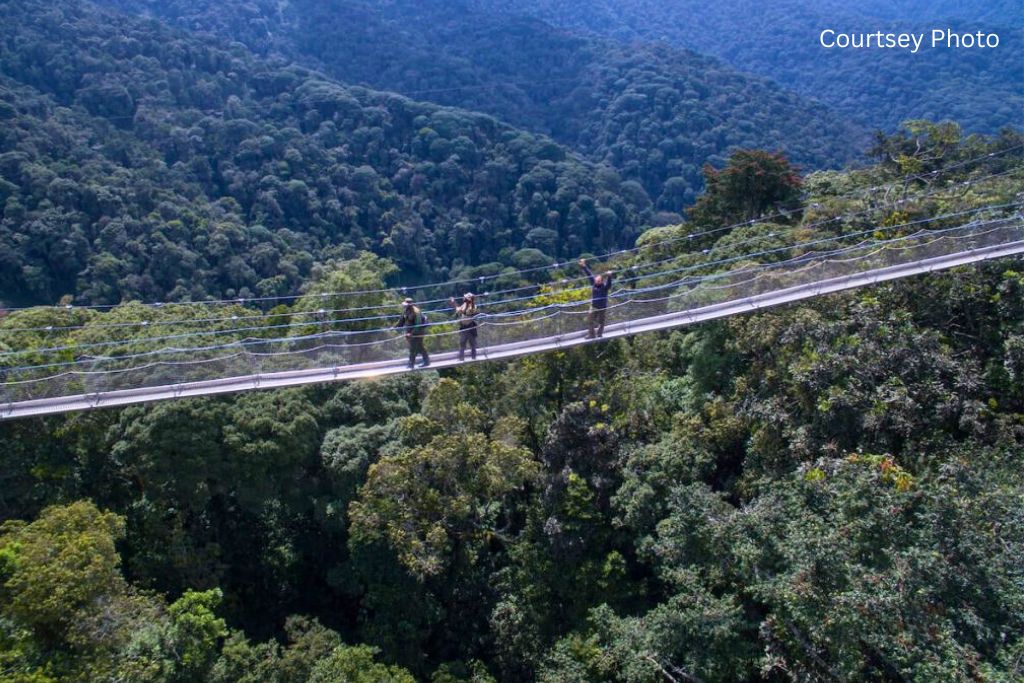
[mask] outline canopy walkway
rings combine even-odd
[[[249,328],[263,335],[226,342],[168,346],[167,341],[208,342],[223,331],[195,331],[163,337],[141,337],[31,351],[35,357],[73,353],[73,360],[15,365],[20,350],[0,354],[7,365],[0,370],[0,420],[189,397],[377,377],[409,371],[405,338],[390,326],[399,314],[396,304],[316,312],[318,316],[305,322]],[[846,237],[797,243],[716,260],[700,259],[680,262],[681,255],[644,261],[619,274],[609,306],[604,340],[679,327],[916,275],[1024,253],[1024,222],[1017,207],[983,207],[951,216],[960,220],[953,227],[907,230],[921,225],[896,226],[898,235],[880,240],[877,230],[853,245]],[[503,292],[520,295],[494,301],[480,317],[478,360],[472,362],[506,359],[603,341],[585,339],[588,290],[578,286],[546,288],[534,284]],[[432,311],[426,343],[432,354],[431,370],[458,365],[458,331],[445,313]],[[1000,217],[979,219],[994,208],[1003,212]],[[365,316],[365,308],[387,313]]]

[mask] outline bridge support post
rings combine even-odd
[[[479,345],[477,351],[484,361],[488,359],[488,350],[491,344],[490,341],[485,341],[483,344]],[[485,320],[479,320],[477,330],[478,340],[481,339],[487,340],[487,336],[485,331],[487,326]]]
[[[250,366],[252,373],[252,377],[253,387],[256,389],[260,388],[261,376],[261,367],[257,359],[254,355],[243,350],[244,355]]]
[[[185,373],[162,370],[159,374],[148,373],[149,365],[125,368],[129,371],[146,373],[135,383],[115,375],[98,372],[86,373],[88,379],[65,382],[60,385],[62,393],[40,389],[38,397],[31,397],[32,388],[22,388],[0,372],[0,398],[0,420],[32,415],[51,414],[103,407],[108,398],[112,404],[123,405],[183,397],[185,388],[195,395],[262,388],[262,363],[267,362],[270,386],[284,386],[326,381],[330,368],[338,380],[357,367],[343,364],[315,368],[316,373],[278,373],[277,361],[242,351],[241,361],[234,355],[210,359],[224,363],[197,375],[196,368]],[[1024,227],[1015,222],[1011,236],[1020,238],[1015,241],[990,244],[979,236],[974,244],[961,250],[950,248],[935,249],[937,255],[873,267],[861,267],[850,273],[845,266],[830,278],[808,281],[806,274],[794,279],[795,284],[758,294],[701,305],[685,310],[666,312],[667,306],[649,307],[647,302],[636,302],[638,317],[619,320],[615,336],[629,335],[710,320],[798,301],[812,297],[890,281],[920,273],[938,272],[956,266],[1024,254]],[[536,352],[543,348],[562,348],[583,343],[584,326],[580,323],[587,301],[560,305],[555,311],[555,335],[551,337],[496,334],[480,351],[483,359],[492,359],[488,351],[495,350],[495,356],[518,356]],[[388,374],[399,369],[399,365],[386,362],[369,369],[371,374],[378,374],[378,367]],[[551,326],[539,326],[542,331],[551,331]],[[538,328],[529,320],[530,330]]]

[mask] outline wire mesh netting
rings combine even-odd
[[[0,406],[41,399],[146,391],[156,387],[215,386],[239,377],[272,377],[279,374],[405,365],[409,351],[404,335],[392,326],[398,314],[373,313],[353,317],[349,308],[348,315],[294,325],[246,328],[258,334],[218,344],[217,331],[106,341],[75,347],[36,350],[21,358],[18,351],[6,353],[0,379]],[[872,273],[881,274],[915,264],[935,262],[941,268],[941,258],[1024,243],[1024,225],[1019,214],[879,239],[863,239],[853,243],[843,238],[796,244],[714,261],[673,257],[637,265],[616,276],[605,315],[606,329],[612,334],[623,334],[660,320],[664,327],[688,322],[709,307],[746,302],[812,286],[828,292],[828,285]],[[475,318],[480,357],[485,358],[544,341],[574,340],[585,336],[591,311],[588,287],[555,282],[524,288],[489,306]],[[452,354],[459,345],[459,329],[454,321],[434,311],[425,327],[425,347],[432,353]]]

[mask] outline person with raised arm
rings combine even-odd
[[[457,304],[455,299],[451,297],[450,302],[455,312],[459,330],[459,358],[460,362],[465,360],[465,350],[468,345],[471,352],[471,359],[476,360],[478,325],[476,318],[478,313],[475,303],[475,295],[471,293],[465,293],[461,304]]]
[[[596,275],[590,270],[585,259],[580,259],[579,264],[587,275],[591,286],[591,306],[588,318],[588,332],[587,339],[599,338],[603,335],[609,296],[612,286],[614,271]]]

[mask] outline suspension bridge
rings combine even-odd
[[[852,233],[782,241],[774,232],[760,233],[727,245],[663,255],[671,242],[690,242],[737,226],[726,226],[615,252],[614,256],[635,255],[616,276],[602,340],[587,339],[588,290],[580,277],[567,277],[487,293],[478,318],[478,359],[458,360],[458,332],[445,297],[420,301],[430,318],[425,341],[432,357],[431,369],[512,358],[704,322],[921,274],[1024,254],[1024,216],[1018,203],[982,206],[895,225],[875,225]],[[160,319],[173,305],[150,304],[153,320],[93,322],[64,326],[0,326],[0,340],[14,334],[73,333],[81,329],[109,329],[110,335],[99,340],[0,352],[0,420],[184,398],[346,380],[367,379],[411,371],[404,335],[394,328],[401,297],[429,288],[465,286],[465,282],[452,281],[405,288],[332,293],[323,297],[380,296],[380,303],[356,307],[292,311],[288,316],[239,307],[298,297],[269,297],[264,300],[207,302],[211,310],[230,305],[230,313],[204,318]],[[146,331],[198,326],[204,329],[146,336]],[[546,266],[564,274],[568,263]]]

